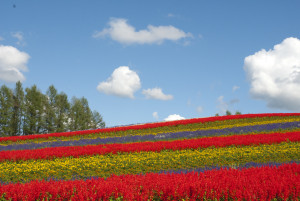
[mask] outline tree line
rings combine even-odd
[[[101,128],[105,128],[105,123],[101,115],[96,111],[92,111],[89,106],[87,99],[83,97],[79,98],[73,97],[69,102],[67,95],[63,92],[58,93],[57,89],[52,84],[44,94],[34,85],[30,88],[23,89],[21,82],[17,82],[14,89],[10,89],[6,85],[2,85],[0,89],[0,137],[7,136],[17,136],[35,134],[61,132],[83,130]]]
[[[232,115],[232,111],[231,113],[228,109],[227,111],[226,109],[225,116]],[[236,115],[238,115],[243,114],[239,111],[236,111],[235,114]],[[220,116],[219,113],[216,113],[215,116]]]

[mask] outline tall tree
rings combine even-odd
[[[80,100],[75,97],[73,97],[71,101],[71,106],[69,116],[70,120],[69,125],[69,129],[74,131],[79,130],[80,121],[80,117],[83,112],[82,111],[82,106],[80,102]]]
[[[99,112],[98,112],[94,110],[92,114],[92,119],[91,123],[89,127],[92,129],[103,128],[105,127],[105,122],[104,122],[102,117]]]
[[[45,95],[43,94],[38,90],[36,85],[34,85],[30,88],[25,89],[26,93],[25,98],[25,110],[24,127],[23,127],[25,136],[26,135],[31,134],[37,134],[46,131],[45,124],[45,109],[46,111],[45,105],[47,104],[47,100]]]
[[[226,110],[226,115],[232,115],[232,113],[228,110]]]
[[[13,107],[13,93],[11,89],[10,89],[5,85],[3,85],[0,89],[0,136],[10,136],[13,134],[12,125]]]
[[[56,96],[56,123],[55,121],[56,127],[56,132],[63,132],[68,130],[69,118],[70,103],[69,103],[67,95],[64,93],[62,92]]]
[[[75,97],[72,100],[71,105],[66,94],[62,92],[58,94],[57,91],[52,84],[44,95],[34,84],[31,88],[26,88],[24,92],[21,82],[17,82],[14,91],[3,85],[0,89],[0,136],[26,135],[43,133],[58,132],[82,130],[94,128],[102,128],[106,126],[101,115],[96,111],[92,112],[89,106],[87,99],[83,97],[79,99]]]
[[[82,97],[80,100],[82,107],[82,111],[83,113],[81,115],[81,125],[80,125],[82,130],[89,129],[90,127],[90,123],[92,122],[92,118],[93,116],[92,111],[91,111],[89,106],[88,101],[86,98]]]
[[[95,127],[93,124],[93,114],[89,107],[87,99],[83,97],[80,99],[73,97],[72,100],[70,112],[70,130],[82,130],[89,129]],[[98,118],[95,122],[99,121],[98,122],[97,124],[102,125],[104,124],[100,124],[102,120],[102,118],[99,113],[99,116],[98,117],[96,113],[94,118]]]
[[[13,96],[13,110],[12,123],[12,127],[13,135],[17,135],[18,136],[23,134],[23,128],[22,130],[24,111],[24,93],[22,85],[20,81],[19,80],[16,84]]]
[[[47,101],[45,113],[45,131],[49,133],[56,132],[56,126],[57,116],[56,118],[57,108],[56,104],[57,96],[57,91],[53,85],[51,85],[48,89],[46,93]]]

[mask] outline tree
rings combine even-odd
[[[228,110],[226,110],[226,115],[232,115],[232,113]]]
[[[56,123],[55,121],[56,127],[56,131],[54,132],[63,132],[68,130],[69,118],[70,103],[69,103],[67,95],[64,93],[62,92],[56,96]]]
[[[88,105],[88,100],[83,97],[80,99],[73,97],[72,100],[70,112],[70,130],[84,130],[89,128],[89,125],[92,120],[92,113]]]
[[[83,112],[81,116],[81,130],[89,129],[91,125],[90,125],[92,121],[93,116],[92,112],[89,107],[88,100],[86,98],[82,97],[80,100],[82,106],[82,110]]]
[[[9,89],[7,86],[3,85],[0,89],[0,136],[26,135],[33,134],[70,131],[83,130],[94,128],[101,128],[106,126],[101,115],[96,111],[92,112],[89,106],[87,99],[83,97],[79,99],[75,97],[72,100],[71,105],[66,94],[62,92],[58,94],[56,89],[52,84],[48,89],[44,95],[34,84],[31,88],[26,88],[24,92],[21,82],[17,82],[14,90]]]
[[[98,112],[94,110],[92,114],[92,119],[90,127],[91,129],[104,128],[105,126],[105,122],[104,122],[102,117],[99,112]]]
[[[57,116],[56,118],[57,108],[56,104],[57,96],[57,91],[53,85],[51,85],[48,89],[46,93],[47,101],[45,113],[45,131],[49,133],[56,132],[57,128],[56,129]]]
[[[7,87],[8,86],[3,85],[0,89],[0,136],[9,136],[13,135],[12,125],[13,107],[13,94],[12,90]]]
[[[12,126],[12,135],[14,135],[18,136],[23,134],[23,128],[22,130],[24,111],[24,93],[22,85],[20,81],[19,80],[16,84],[13,96],[13,107]]]
[[[81,116],[83,112],[82,110],[82,106],[80,102],[80,100],[75,97],[73,97],[71,103],[70,113],[69,116],[70,120],[69,129],[75,131],[75,130],[79,130],[80,120],[80,116]]]
[[[30,88],[25,89],[26,93],[25,98],[25,112],[24,125],[23,129],[25,135],[42,133],[46,131],[45,124],[45,113],[47,101],[47,97],[38,90],[36,85],[34,85]]]

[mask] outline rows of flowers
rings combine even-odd
[[[95,179],[68,181],[35,181],[25,184],[11,184],[0,187],[0,195],[2,195],[2,199],[23,200],[188,200],[192,201],[201,200],[262,200],[266,201],[273,200],[299,200],[300,194],[300,165],[293,163],[291,164],[285,164],[278,167],[270,166],[238,170],[236,169],[229,169],[213,170],[202,173],[192,172],[184,174],[164,174],[150,173],[143,175],[132,175],[112,176],[106,179]]]
[[[300,200],[300,114],[291,113],[289,114],[257,114],[202,118],[171,122],[164,122],[104,129],[91,131],[70,132],[66,133],[41,135],[42,137],[35,135],[10,138],[0,138],[0,200],[152,200]]]
[[[102,138],[104,137],[92,138],[86,138],[75,140],[62,140],[42,142],[36,143],[38,142],[24,143],[18,144],[18,143],[7,145],[0,145],[0,151],[11,150],[28,150],[52,147],[78,146],[95,145],[102,144],[125,143],[139,142],[150,141],[164,141],[180,139],[189,139],[207,137],[220,136],[241,135],[261,133],[282,133],[296,131],[300,131],[300,120],[295,122],[288,122],[278,123],[264,124],[248,126],[244,126],[227,128],[219,129],[211,129],[191,131],[185,131],[169,133],[154,134],[148,135],[132,135],[120,137],[110,137]]]
[[[88,130],[69,132],[56,133],[21,136],[3,137],[0,138],[1,144],[24,141],[28,141],[40,139],[45,140],[50,140],[59,138],[68,138],[76,136],[80,138],[95,137],[96,133],[97,134],[104,137],[110,136],[111,133],[115,136],[119,136],[125,133],[125,135],[131,135],[138,132],[138,135],[147,134],[147,132],[153,133],[153,129],[157,128],[161,131],[161,128],[167,128],[167,130],[172,129],[170,132],[174,132],[173,128],[183,126],[183,130],[190,130],[189,126],[186,129],[185,125],[189,125],[188,126],[197,124],[200,128],[198,126],[192,130],[200,130],[202,124],[202,128],[213,127],[206,123],[214,122],[218,123],[223,121],[226,126],[218,127],[218,129],[225,128],[229,126],[232,122],[224,122],[228,120],[237,120],[236,123],[241,124],[242,120],[250,121],[254,121],[253,125],[260,124],[258,123],[267,119],[270,121],[275,120],[274,124],[279,121],[275,119],[284,119],[288,122],[290,117],[292,119],[289,121],[300,121],[300,113],[268,113],[264,114],[251,114],[237,115],[221,116],[204,118],[200,118],[181,120],[165,122],[151,123],[119,127],[108,128],[92,130]],[[166,131],[155,132],[158,133],[166,133]],[[231,125],[234,127],[238,125]],[[233,123],[236,121],[232,121]],[[177,130],[177,132],[181,130]]]
[[[297,161],[300,157],[300,144],[293,142],[285,142],[271,145],[264,144],[257,146],[246,146],[238,147],[234,146],[219,148],[194,149],[174,150],[163,150],[159,152],[140,152],[124,153],[101,155],[84,156],[76,158],[72,157],[55,158],[51,160],[40,160],[10,161],[5,161],[0,164],[0,177],[3,182],[16,182],[20,181],[25,182],[36,179],[51,179],[49,178],[69,180],[75,178],[82,179],[93,176],[108,177],[113,174],[119,175],[124,174],[136,174],[152,172],[157,172],[164,170],[188,169],[209,166],[225,166],[227,165],[237,167],[242,164],[251,162],[260,163],[272,162],[274,161],[283,163],[284,162]]]
[[[46,148],[35,150],[7,151],[0,152],[0,161],[8,160],[13,161],[21,160],[40,159],[47,159],[67,157],[77,157],[89,155],[102,155],[109,154],[137,152],[146,151],[157,152],[165,150],[200,149],[198,148],[217,147],[238,146],[242,146],[266,144],[271,144],[280,143],[286,141],[292,142],[296,142],[300,141],[300,132],[289,132],[285,133],[262,134],[250,135],[238,135],[222,137],[217,137],[194,139],[189,139],[170,141],[146,142],[122,144],[116,144],[100,145],[94,146],[92,145],[76,147],[78,146]]]

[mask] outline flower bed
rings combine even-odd
[[[50,134],[5,138],[0,138],[0,200],[296,200],[300,198],[300,114],[257,114],[202,118],[169,122],[165,122],[86,131]]]

